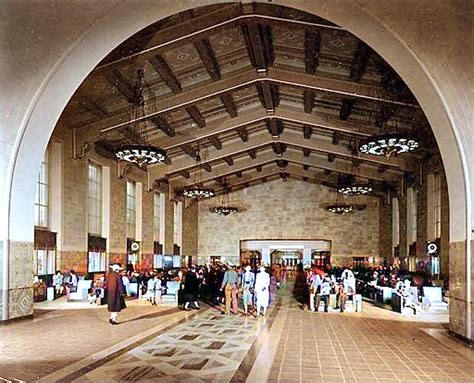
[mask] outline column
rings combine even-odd
[[[270,254],[270,250],[268,245],[262,248],[262,260],[263,264],[270,265],[271,263]]]
[[[310,245],[304,245],[303,254],[303,265],[309,264],[310,266],[311,262],[311,255],[312,249]]]

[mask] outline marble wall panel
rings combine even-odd
[[[33,259],[33,252],[34,246],[32,242],[22,242],[10,241],[10,272],[9,288],[12,289],[31,287],[35,270]]]
[[[9,289],[9,320],[30,315],[34,314],[33,313],[33,287],[22,287],[24,288]]]

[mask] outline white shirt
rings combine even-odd
[[[321,286],[321,295],[328,295],[330,294],[331,288],[329,282],[325,281],[324,281]]]

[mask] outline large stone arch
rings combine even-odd
[[[472,261],[471,253],[473,181],[474,171],[474,138],[470,137],[469,90],[468,56],[466,62],[459,61],[463,48],[458,40],[470,22],[463,13],[462,4],[457,7],[438,4],[433,8],[427,1],[415,5],[410,1],[313,0],[275,0],[275,4],[293,7],[321,16],[347,29],[371,46],[400,74],[417,98],[431,124],[438,142],[445,167],[449,191],[451,258],[458,257],[458,266],[452,276],[451,328],[456,332],[471,339],[471,297]],[[3,78],[15,92],[29,92],[28,97],[22,97],[17,107],[12,107],[2,119],[5,131],[6,152],[0,156],[8,166],[0,191],[2,195],[0,226],[3,243],[1,276],[3,321],[19,315],[12,312],[13,301],[19,297],[17,290],[28,289],[30,276],[18,271],[11,261],[14,257],[31,257],[29,244],[33,241],[33,226],[32,206],[34,198],[34,184],[44,150],[62,110],[77,88],[94,66],[116,46],[133,34],[155,21],[184,10],[214,3],[208,0],[184,0],[178,3],[172,0],[141,2],[111,0],[76,15],[85,19],[69,28],[67,23],[59,23],[52,37],[50,23],[40,23],[36,33],[37,47],[29,47],[28,32],[16,39],[17,49],[50,49],[51,57],[36,74],[26,73],[28,66],[17,67],[18,75],[14,80]],[[65,16],[74,11],[67,2],[51,1],[59,15]],[[58,49],[50,48],[56,39],[61,40]],[[13,26],[2,26],[10,34],[14,33]],[[41,18],[42,13],[32,5],[30,12],[36,11]]]

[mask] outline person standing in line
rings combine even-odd
[[[240,287],[242,291],[243,304],[244,308],[244,316],[248,316],[248,305],[252,306],[252,298],[254,290],[255,280],[255,274],[251,270],[251,265],[245,266],[245,271],[242,275],[240,281]]]
[[[238,282],[238,275],[235,269],[235,265],[229,265],[229,269],[225,271],[221,287],[221,291],[225,291],[225,313],[227,316],[230,312],[231,305],[232,307],[232,311],[236,316],[238,313],[237,288]]]
[[[341,313],[343,313],[345,309],[345,307],[347,296],[344,286],[343,282],[340,282],[337,289],[337,294],[338,298],[337,301],[337,305],[339,308]]]
[[[263,316],[265,316],[267,308],[269,304],[270,294],[269,296],[270,280],[270,275],[266,272],[264,264],[259,267],[260,272],[256,274],[255,282],[256,306],[256,313],[257,319],[260,315],[260,310],[262,306],[263,309]]]
[[[199,293],[199,281],[198,277],[196,273],[196,266],[192,265],[190,269],[187,272],[184,277],[184,290],[183,288],[184,298],[185,302],[183,308],[187,311],[191,310],[189,307],[191,303],[193,304],[192,308],[198,309],[199,311],[200,307],[197,301],[197,297]]]
[[[321,299],[324,303],[324,312],[328,312],[328,310],[329,296],[331,291],[330,280],[327,276],[323,282],[322,282],[320,290],[321,294]],[[318,311],[318,307],[316,307],[316,311]]]
[[[108,310],[110,314],[109,319],[109,323],[113,325],[118,325],[117,318],[118,314],[121,310],[126,308],[124,297],[126,294],[121,275],[119,273],[123,268],[118,264],[114,264],[110,266],[111,270],[108,275],[106,280],[107,292],[107,296]]]

